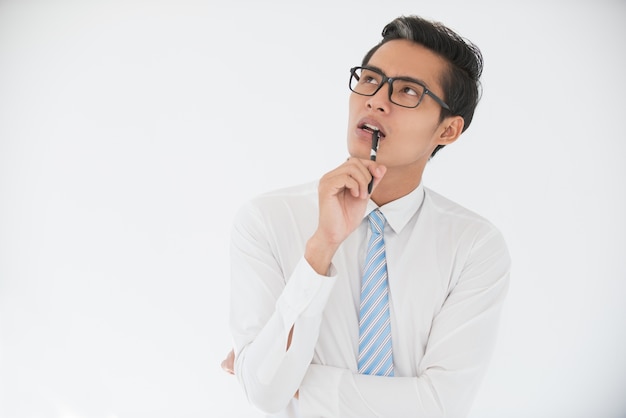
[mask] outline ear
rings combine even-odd
[[[453,116],[445,119],[440,125],[438,130],[439,134],[438,139],[438,145],[448,145],[456,141],[461,134],[463,130],[464,124],[464,119],[460,116]]]

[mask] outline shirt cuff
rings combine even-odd
[[[285,329],[290,329],[299,316],[310,317],[321,315],[326,305],[328,298],[337,278],[335,269],[332,265],[330,271],[330,276],[321,275],[314,271],[303,256],[296,266],[277,302],[277,309],[282,318]]]

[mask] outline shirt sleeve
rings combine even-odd
[[[245,392],[250,403],[265,413],[275,413],[283,410],[294,396],[299,387],[313,356],[314,349],[319,333],[323,310],[335,282],[334,271],[331,267],[330,277],[317,274],[302,256],[287,278],[284,263],[279,262],[275,247],[281,243],[275,242],[262,213],[251,204],[242,209],[236,218],[231,235],[231,304],[230,323],[234,341],[235,359],[235,373]],[[288,335],[293,326],[292,344],[287,351]]]
[[[347,417],[465,417],[468,413],[495,346],[502,304],[508,289],[510,273],[510,257],[503,239],[498,231],[493,231],[475,243],[457,282],[434,319],[425,352],[416,377],[382,377],[355,374],[349,370],[321,365],[311,365],[301,386],[299,403],[302,417],[336,416]]]

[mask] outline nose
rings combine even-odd
[[[391,90],[390,92],[391,86],[389,82],[385,82],[383,86],[372,96],[370,96],[366,102],[366,105],[369,109],[381,112],[387,113],[391,107],[390,96]]]

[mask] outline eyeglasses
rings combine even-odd
[[[441,99],[433,93],[420,82],[409,77],[388,77],[381,71],[377,69],[369,67],[353,67],[350,71],[351,75],[349,85],[350,90],[358,94],[365,96],[374,96],[387,82],[389,85],[388,95],[390,102],[402,107],[411,108],[417,107],[421,102],[424,96],[428,95],[433,98],[436,102],[446,110],[450,110],[449,106]]]

